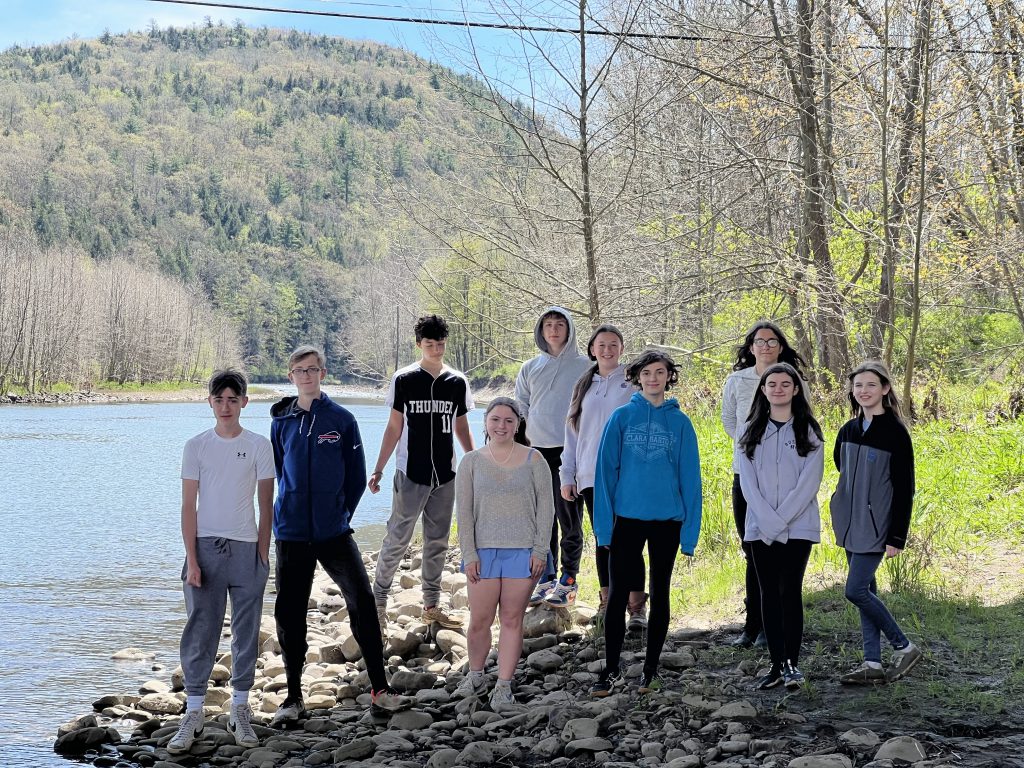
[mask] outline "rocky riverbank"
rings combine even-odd
[[[466,669],[466,634],[420,622],[419,556],[414,554],[402,565],[390,605],[386,654],[393,686],[414,699],[413,708],[386,717],[369,712],[368,679],[348,624],[346,607],[334,584],[319,571],[310,604],[310,644],[304,676],[308,717],[287,732],[256,725],[261,745],[247,750],[235,745],[225,726],[230,698],[230,653],[223,654],[213,672],[204,734],[186,755],[171,756],[164,748],[185,705],[181,668],[142,684],[135,693],[106,695],[93,703],[94,711],[60,727],[55,751],[102,768],[219,766],[272,768],[333,765],[447,768],[454,766],[575,766],[696,768],[722,766],[764,766],[768,768],[889,768],[912,765],[1024,766],[1024,736],[1020,728],[980,726],[969,714],[940,728],[915,714],[893,718],[872,700],[875,689],[845,689],[809,674],[810,684],[797,692],[752,690],[753,681],[766,660],[755,652],[726,650],[722,630],[673,629],[661,658],[665,689],[642,696],[635,693],[646,639],[637,634],[626,639],[627,687],[606,699],[591,700],[586,692],[602,665],[602,639],[589,627],[594,610],[580,603],[571,611],[541,607],[529,611],[525,621],[527,638],[514,687],[522,712],[499,714],[489,711],[486,698],[457,700],[450,697]],[[258,722],[267,723],[284,697],[284,670],[271,616],[260,631],[262,650],[251,700]],[[458,552],[451,552],[443,586],[450,605],[468,621],[466,579],[456,568]],[[146,658],[145,650],[125,649],[124,655]],[[896,696],[910,681],[883,689]],[[373,554],[363,557],[368,570],[373,571]]]

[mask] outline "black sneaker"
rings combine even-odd
[[[756,690],[765,690],[776,687],[784,682],[783,672],[781,667],[773,665],[766,674],[759,678],[755,684]]]
[[[763,629],[757,636],[753,642],[753,646],[758,649],[766,649],[768,644],[766,636]]]
[[[623,685],[623,676],[621,667],[616,672],[609,674],[602,674],[596,682],[591,687],[589,692],[591,697],[601,698],[609,696],[615,688]]]
[[[644,672],[637,692],[641,694],[646,694],[659,691],[664,688],[664,684],[661,678],[655,673],[650,673]]]
[[[730,646],[736,648],[743,648],[745,649],[750,648],[754,645],[755,639],[745,631],[728,643]]]
[[[782,673],[785,687],[789,689],[796,689],[802,686],[805,682],[805,678],[798,668],[787,660],[783,667]]]

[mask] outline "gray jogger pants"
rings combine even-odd
[[[259,557],[256,542],[245,542],[216,537],[197,538],[197,560],[201,573],[201,586],[197,588],[184,582],[186,568],[182,572],[187,619],[180,643],[180,657],[185,678],[187,695],[205,695],[218,650],[228,596],[231,602],[232,687],[239,691],[250,690],[253,684],[264,591],[269,574],[269,566],[264,564]]]
[[[450,535],[455,489],[455,480],[439,486],[422,485],[411,480],[402,472],[396,471],[393,489],[392,511],[387,524],[387,530],[378,559],[373,589],[375,599],[378,604],[385,604],[396,572],[409,547],[417,520],[422,512],[423,548],[421,571],[425,606],[438,605],[441,593],[440,583]]]

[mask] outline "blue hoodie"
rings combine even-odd
[[[692,556],[697,544],[702,518],[702,491],[698,445],[695,431],[690,420],[680,409],[677,401],[669,397],[661,406],[654,406],[638,391],[628,403],[614,411],[605,428],[599,451],[595,488],[594,530],[599,546],[608,546],[611,541],[614,517],[618,516],[641,520],[681,520],[680,547],[683,553]]]
[[[357,423],[351,413],[322,394],[312,402],[309,412],[299,408],[297,397],[284,398],[272,407],[271,443],[273,447],[278,484],[278,494],[275,502],[273,531],[276,539],[283,541],[322,541],[353,532],[349,523],[366,486],[366,468],[363,447]]]

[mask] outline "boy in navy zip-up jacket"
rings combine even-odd
[[[326,374],[324,353],[314,347],[301,346],[290,355],[288,379],[297,386],[298,397],[284,398],[271,408],[272,421],[271,433],[278,483],[273,528],[276,540],[276,589],[275,618],[286,671],[288,694],[271,723],[279,728],[295,722],[303,715],[302,673],[308,648],[306,614],[317,562],[339,586],[348,608],[351,628],[365,661],[372,688],[372,707],[392,711],[407,707],[411,703],[390,689],[385,675],[382,644],[373,597],[360,552],[352,536],[351,519],[366,484],[366,470],[362,442],[357,423],[350,412],[330,400],[319,388]]]

